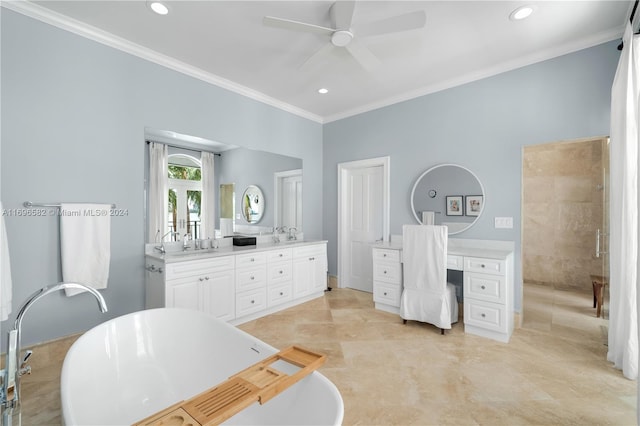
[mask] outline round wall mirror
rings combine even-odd
[[[449,229],[449,235],[460,233],[471,227],[477,220],[484,208],[485,195],[483,186],[475,174],[465,167],[454,164],[442,164],[430,168],[419,176],[414,185],[411,194],[411,206],[413,214],[418,223],[425,224],[446,225]]]
[[[249,223],[255,224],[261,220],[264,212],[264,197],[262,191],[256,185],[249,185],[243,193],[242,202],[242,213],[245,220]]]

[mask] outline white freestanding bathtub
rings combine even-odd
[[[66,425],[129,425],[164,409],[177,402],[188,399],[224,381],[236,373],[277,352],[275,348],[228,324],[203,313],[184,309],[162,308],[137,312],[116,318],[99,325],[83,334],[71,347],[64,360],[61,377],[61,403],[63,420]],[[306,425],[338,425],[342,423],[344,407],[341,396],[334,384],[317,370],[263,405],[256,403],[227,420],[225,424]]]

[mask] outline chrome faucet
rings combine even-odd
[[[51,293],[62,290],[74,288],[89,291],[97,300],[99,308],[102,313],[107,312],[107,305],[101,294],[93,288],[79,283],[69,282],[62,282],[57,284],[44,287],[32,294],[21,306],[15,320],[13,329],[8,332],[7,349],[5,360],[5,368],[0,371],[0,377],[2,384],[0,391],[0,411],[2,415],[0,425],[5,426],[11,426],[15,415],[18,420],[17,425],[20,425],[20,377],[25,374],[31,374],[31,367],[26,364],[33,351],[26,351],[25,355],[20,361],[22,320],[30,307],[41,298]]]
[[[296,236],[297,230],[298,229],[294,227],[290,227],[288,231],[288,240],[296,240],[297,238],[297,234]]]
[[[167,235],[171,234],[172,237],[176,237],[179,236],[179,232],[169,231],[160,237],[160,246],[155,246],[154,249],[158,250],[160,253],[165,254],[166,252],[164,244],[164,239]],[[156,241],[154,242],[158,243],[158,235],[162,231],[158,230],[156,236]]]
[[[189,249],[190,247],[189,241],[191,240],[191,234],[189,233],[185,233],[183,239],[183,251]]]

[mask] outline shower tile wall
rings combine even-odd
[[[602,274],[602,260],[594,257],[596,229],[601,228],[603,220],[603,139],[575,142],[562,142],[524,147],[523,160],[523,282],[546,285],[561,289],[569,289],[588,292],[592,290],[590,274]]]

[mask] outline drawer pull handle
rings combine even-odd
[[[385,253],[384,252],[383,257],[387,257],[387,254]]]
[[[254,304],[256,302],[253,300],[251,300],[251,304]]]
[[[312,261],[316,259],[313,257],[311,257],[310,256],[309,261]]]
[[[283,257],[283,254],[281,253],[280,252],[279,257]]]
[[[384,269],[383,274],[387,274],[387,271],[385,270]]]
[[[483,284],[481,287],[482,290],[485,290],[485,286]]]
[[[203,282],[201,281],[204,281],[204,278],[201,277],[200,276],[199,281]]]
[[[250,261],[253,262],[256,260],[253,258],[251,258]],[[484,265],[483,266],[484,268]]]
[[[279,293],[281,297],[282,296],[285,294],[282,292]]]
[[[205,278],[205,280],[209,280],[210,279],[207,275]]]
[[[253,276],[251,276],[250,279],[253,280],[256,278]]]
[[[281,270],[280,269],[279,274],[283,274],[283,270]]]
[[[486,316],[485,312],[484,314],[483,312],[481,315],[482,318],[485,318]]]
[[[384,292],[384,296],[387,296],[387,292]]]
[[[485,268],[485,264],[481,264],[481,267],[484,268]]]

